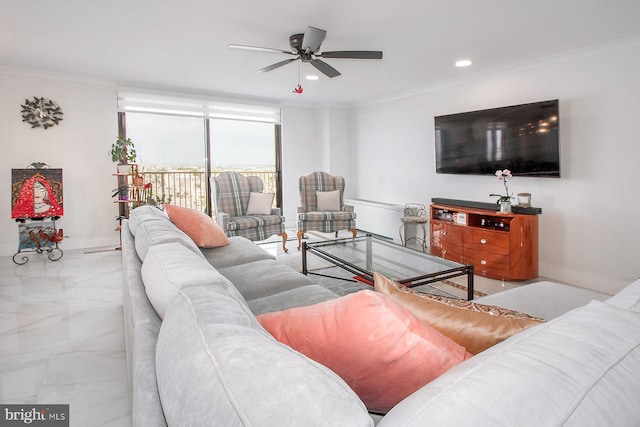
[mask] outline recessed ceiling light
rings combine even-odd
[[[320,78],[316,75],[307,75],[305,78],[308,80],[317,80]]]
[[[466,67],[471,65],[472,63],[472,61],[470,60],[464,59],[466,60],[462,60],[456,61],[455,65],[458,67]]]

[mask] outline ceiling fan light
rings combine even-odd
[[[308,80],[314,81],[319,79],[319,76],[315,75],[308,75],[305,77],[307,81]]]
[[[472,63],[472,61],[467,59],[462,59],[464,60],[459,60],[455,62],[455,66],[460,67],[466,67],[471,65]]]

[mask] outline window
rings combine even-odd
[[[268,123],[252,122],[218,119],[211,119],[210,124],[210,146],[212,175],[223,171],[232,170],[248,175],[256,175],[261,177],[264,183],[264,191],[271,192],[277,192],[276,177],[276,150],[274,144],[274,125]]]
[[[145,182],[151,182],[153,195],[159,200],[181,206],[207,212],[207,199],[208,189],[207,185],[204,118],[160,115],[147,113],[129,113],[125,115],[126,125],[126,136],[133,140],[138,154],[137,161]]]
[[[276,107],[247,105],[121,90],[118,94],[120,133],[134,141],[138,155],[138,161],[146,182],[152,182],[152,195],[159,200],[170,201],[174,204],[211,213],[209,176],[228,170],[260,176],[265,184],[265,191],[276,192],[276,207],[282,204],[280,176],[280,111]]]

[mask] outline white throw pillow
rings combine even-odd
[[[340,190],[335,190],[333,191],[328,191],[322,192],[320,191],[316,192],[317,200],[317,207],[318,211],[341,211],[340,200]]]
[[[270,215],[272,207],[275,194],[273,193],[263,193],[251,192],[250,195],[246,215]]]

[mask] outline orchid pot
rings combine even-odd
[[[503,201],[499,201],[500,211],[500,213],[510,213],[512,212],[511,205],[511,201],[509,200],[501,200]]]
[[[499,207],[499,213],[512,213],[511,202],[512,196],[509,195],[509,191],[507,181],[512,178],[512,174],[510,170],[506,169],[496,171],[495,174],[499,181],[503,183],[505,189],[506,195],[496,194],[490,194],[490,196],[498,197],[497,203]]]

